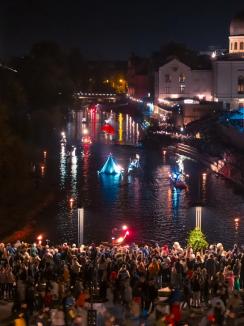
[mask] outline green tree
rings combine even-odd
[[[188,237],[187,242],[188,247],[192,247],[192,248],[194,252],[203,250],[207,248],[208,247],[208,243],[204,234],[199,228],[195,228],[190,232]]]

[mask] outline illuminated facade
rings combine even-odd
[[[229,109],[235,109],[244,105],[244,11],[235,16],[232,20],[230,25],[229,48],[229,52],[226,54],[214,52],[212,56],[212,68],[205,70],[198,70],[187,65],[177,59],[173,59],[161,66],[155,74],[155,103],[159,103],[169,99],[195,99],[218,102],[222,103],[224,108]]]
[[[193,98],[204,99],[211,101],[212,99],[212,70],[199,70],[193,69],[187,65],[183,63],[177,59],[173,59],[159,68],[158,72],[156,72],[155,91],[155,95],[159,102],[163,99]]]
[[[214,95],[214,99],[223,103],[226,108],[235,109],[239,107],[244,105],[244,11],[237,14],[232,20],[230,25],[229,48],[229,52],[227,55],[218,57],[213,63],[213,71],[214,87],[213,91]]]

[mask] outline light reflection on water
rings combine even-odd
[[[159,152],[124,146],[117,144],[136,144],[139,139],[139,126],[129,115],[97,113],[87,111],[78,113],[75,120],[67,125],[67,146],[60,145],[60,152],[57,160],[48,162],[52,166],[51,170],[59,181],[59,187],[58,191],[62,190],[62,195],[57,204],[51,209],[52,215],[47,212],[42,224],[47,231],[49,239],[60,242],[64,241],[77,242],[77,225],[76,208],[70,209],[68,202],[70,196],[75,197],[75,205],[85,207],[85,241],[109,241],[113,227],[126,223],[131,227],[133,241],[153,241],[170,244],[174,241],[185,241],[188,231],[195,226],[195,202],[200,201],[205,205],[202,209],[202,227],[210,242],[221,242],[231,247],[236,240],[244,243],[244,200],[242,195],[234,193],[233,188],[222,179],[212,174],[203,174],[207,169],[193,161],[187,160],[183,162],[184,172],[190,175],[188,182],[188,191],[180,191],[172,188],[168,177],[174,168],[177,159],[167,153],[163,155]],[[120,177],[112,177],[98,176],[97,172],[101,167],[110,151],[120,165],[126,168],[130,159],[140,153],[143,172],[142,176]],[[105,120],[109,120],[116,131],[115,136],[106,136],[100,132]],[[93,141],[91,145],[81,145],[81,138],[86,128]],[[74,145],[77,151],[68,158],[67,152],[71,150]],[[87,124],[82,123],[83,116],[88,120]],[[238,225],[233,221],[237,216],[239,220]]]

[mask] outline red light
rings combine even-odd
[[[129,231],[126,231],[126,235],[129,235]]]
[[[127,230],[128,229],[127,225],[123,225],[122,228],[122,230]]]

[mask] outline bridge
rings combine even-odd
[[[94,101],[99,102],[115,102],[117,99],[117,94],[115,93],[110,93],[92,92],[78,92],[74,95],[76,95],[76,97],[82,101],[90,102]]]

